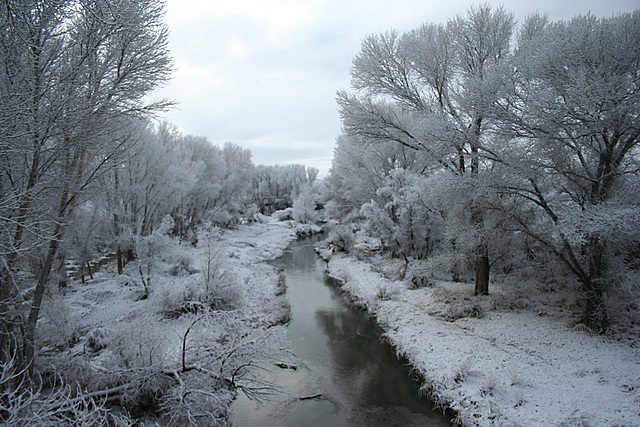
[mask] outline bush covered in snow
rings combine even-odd
[[[313,190],[310,184],[302,186],[296,199],[294,200],[292,208],[292,216],[295,221],[302,224],[310,224],[316,222],[316,217],[315,213],[316,207],[316,201],[318,196]]]

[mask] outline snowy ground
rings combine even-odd
[[[155,334],[162,348],[154,351],[162,355],[161,368],[174,369],[180,366],[181,339],[189,323],[183,319],[167,317],[162,311],[161,293],[167,290],[174,291],[190,281],[201,280],[207,251],[207,242],[201,239],[197,247],[171,240],[168,248],[156,262],[149,297],[141,298],[144,289],[134,262],[127,266],[123,275],[117,276],[115,263],[106,264],[87,284],[71,281],[63,293],[50,296],[39,325],[42,346],[39,361],[43,364],[54,363],[57,371],[68,377],[73,369],[82,371],[81,376],[86,383],[92,369],[97,374],[109,372],[110,345],[113,335],[126,326],[129,330],[125,338],[135,340],[139,334],[148,341]],[[224,262],[224,267],[231,275],[235,290],[239,290],[242,302],[242,320],[253,327],[268,327],[277,324],[288,315],[286,297],[278,288],[278,270],[267,262],[279,258],[298,231],[290,222],[272,222],[238,226],[227,230],[214,230],[210,237]],[[188,265],[193,272],[175,274],[175,266]],[[105,345],[91,345],[91,337]],[[138,331],[132,330],[131,325],[139,325]],[[73,372],[68,380],[74,381]],[[70,368],[71,364],[80,368]]]
[[[429,287],[410,290],[405,282],[387,279],[380,271],[380,266],[338,253],[330,259],[329,273],[344,283],[344,288],[354,300],[376,316],[391,343],[408,359],[425,380],[425,387],[435,400],[455,410],[464,425],[507,425],[624,426],[640,425],[640,354],[630,341],[615,340],[573,330],[562,311],[516,299],[498,284],[493,284],[492,296],[471,298],[471,285],[437,281]],[[140,299],[142,288],[132,265],[122,277],[115,274],[115,265],[108,264],[85,285],[73,281],[62,296],[53,296],[39,326],[47,345],[40,351],[44,361],[49,356],[69,359],[89,358],[91,366],[99,368],[106,353],[87,350],[87,334],[98,329],[115,330],[119,324],[144,315],[150,315],[159,320],[158,303],[152,292],[148,299]],[[280,257],[298,231],[288,222],[242,226],[216,233],[216,247],[223,249],[227,267],[233,274],[243,297],[243,310],[257,323],[274,324],[286,309],[286,296],[277,294],[278,271],[266,261]],[[154,328],[173,348],[178,348],[184,321],[164,319]],[[182,254],[200,269],[205,246],[201,240],[198,248],[181,244]],[[182,280],[165,272],[171,265],[170,258],[154,279],[154,290]],[[64,350],[64,341],[73,344]],[[150,328],[141,332],[149,335]]]
[[[472,285],[437,281],[426,287],[411,290],[404,281],[389,280],[365,258],[338,254],[331,257],[328,267],[329,274],[344,284],[343,288],[355,302],[370,311],[386,331],[386,337],[420,374],[425,380],[425,390],[438,402],[455,410],[461,423],[470,426],[554,426],[640,426],[640,351],[632,341],[615,340],[572,329],[565,316],[521,304],[510,304],[511,296],[501,291],[500,285],[493,285],[492,296],[471,297]]]
[[[140,300],[143,290],[136,270],[130,265],[122,276],[117,276],[115,263],[111,263],[97,273],[93,280],[88,280],[86,284],[71,281],[62,298],[55,296],[40,325],[45,330],[52,326],[64,334],[61,329],[72,329],[65,333],[80,333],[90,328],[107,327],[143,312],[153,310],[153,293],[155,289],[165,286],[175,279],[161,271],[155,274],[150,298]],[[288,244],[296,237],[295,230],[290,223],[280,222],[278,223],[242,225],[230,230],[220,230],[216,238],[216,247],[226,252],[225,261],[241,289],[248,311],[258,315],[257,311],[264,312],[264,302],[272,300],[278,277],[275,268],[266,262],[281,257]],[[200,261],[204,252],[204,246],[201,241],[196,249],[188,244],[181,245],[183,254],[176,255],[193,260],[194,268],[201,268]],[[58,311],[67,312],[67,316],[55,316]]]

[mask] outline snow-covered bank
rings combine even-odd
[[[153,270],[146,290],[141,283],[141,276],[134,260],[126,267],[123,275],[117,275],[116,266],[108,264],[86,283],[70,282],[61,294],[53,295],[43,315],[40,332],[44,345],[40,351],[40,364],[53,368],[69,384],[78,381],[82,390],[125,390],[117,399],[131,410],[131,401],[137,399],[152,406],[143,408],[142,419],[162,414],[161,424],[181,423],[199,411],[210,418],[197,418],[205,425],[223,424],[236,387],[251,388],[256,375],[241,367],[251,365],[252,361],[277,357],[278,337],[282,335],[283,327],[278,325],[288,319],[288,306],[278,270],[267,262],[281,256],[291,241],[296,238],[296,228],[289,223],[273,222],[238,226],[232,229],[214,229],[202,235],[197,247],[167,237],[155,242],[162,249],[153,262]],[[230,302],[226,308],[218,306],[218,299]],[[205,396],[205,401],[195,402],[197,396]]]
[[[246,303],[245,309],[257,316],[264,314],[264,302],[273,299],[278,279],[276,268],[266,263],[281,256],[288,245],[296,237],[295,230],[287,223],[274,223],[266,224],[256,223],[249,225],[244,225],[228,230],[221,230],[215,241],[216,248],[225,251],[224,262],[234,276]],[[134,268],[128,268],[121,277],[116,274],[115,265],[109,265],[96,274],[94,279],[84,284],[76,282],[70,284],[61,302],[68,311],[67,325],[79,327],[81,331],[88,328],[107,327],[142,312],[152,309],[153,291],[149,298],[140,299],[141,288]],[[201,243],[197,248],[182,244],[184,252],[183,257],[199,261],[204,255],[205,246]],[[159,272],[156,277],[154,288],[158,289],[168,284],[180,285],[178,283],[166,283],[172,280],[176,281],[175,277]],[[56,319],[44,319],[44,323],[55,323]],[[195,268],[201,267],[195,263]]]
[[[494,295],[479,298],[479,303],[492,308],[483,314],[471,308],[447,319],[447,306],[471,293],[471,285],[436,281],[431,288],[410,289],[404,282],[389,280],[373,269],[371,264],[343,254],[331,256],[328,266],[328,274],[337,279],[353,300],[373,314],[398,352],[405,356],[425,380],[425,388],[434,400],[453,409],[462,424],[470,426],[500,425],[627,426],[640,425],[640,352],[628,344],[569,328],[567,319],[528,310],[510,310],[496,303],[500,294],[498,286]]]

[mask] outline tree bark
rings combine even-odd
[[[583,315],[581,321],[583,324],[593,331],[599,333],[604,333],[609,324],[609,318],[605,303],[604,295],[601,288],[593,283],[589,283],[585,285],[586,290],[584,295],[585,303]]]
[[[24,336],[23,359],[30,377],[34,375],[35,343],[35,333],[44,294],[51,270],[52,266],[59,244],[59,240],[62,236],[62,225],[58,223],[54,234],[55,236],[50,242],[47,255],[39,273],[30,310],[25,327]]]
[[[474,295],[489,295],[489,288],[490,266],[487,246],[483,244],[482,252],[476,261],[475,270],[476,268],[476,275],[475,284]]]
[[[583,280],[585,305],[582,319],[582,323],[592,330],[599,333],[603,333],[609,325],[609,317],[606,308],[603,289],[604,283],[604,254],[605,248],[601,241],[594,238],[589,240],[589,247],[591,254],[589,258],[589,275]]]

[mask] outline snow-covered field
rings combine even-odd
[[[471,299],[472,285],[437,281],[430,286],[412,290],[402,281],[389,280],[368,262],[343,254],[331,256],[328,267],[329,274],[343,284],[343,288],[357,304],[361,305],[374,315],[385,330],[387,338],[425,380],[425,389],[435,401],[456,411],[460,423],[470,426],[636,426],[640,425],[640,351],[629,341],[618,341],[571,328],[567,318],[531,309],[514,309],[505,304],[499,285],[493,286],[492,295]],[[476,301],[476,308],[466,309],[459,301]]]

